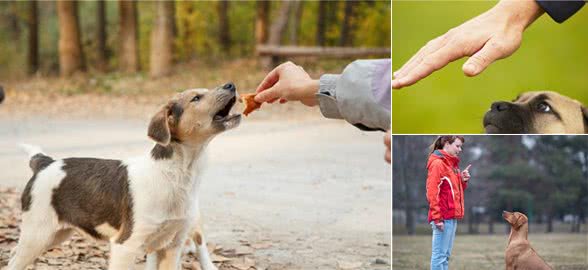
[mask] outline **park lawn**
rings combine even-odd
[[[457,235],[450,261],[450,269],[466,270],[505,269],[504,253],[508,238],[506,234],[494,235]],[[561,234],[530,234],[529,239],[535,250],[555,269],[567,270],[578,269],[588,269],[588,234]],[[410,269],[429,269],[431,246],[431,235],[410,236],[402,235],[393,235],[393,270]]]
[[[588,46],[588,9],[584,8],[567,21],[561,24],[556,23],[545,14],[525,31],[521,47],[510,57],[496,62],[480,75],[473,78],[464,76],[461,68],[466,59],[458,60],[412,86],[394,91],[392,98],[393,107],[392,112],[393,132],[401,134],[426,133],[447,133],[454,134],[483,132],[482,120],[485,113],[493,102],[500,100],[511,101],[520,93],[532,90],[554,90],[588,105],[588,54],[585,50]],[[393,27],[392,50],[393,70],[397,70],[427,42],[492,7],[496,2],[489,1],[393,1],[392,29]]]

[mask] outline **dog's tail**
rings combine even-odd
[[[28,155],[30,160],[29,165],[35,174],[36,173],[45,168],[55,160],[45,154],[40,147],[32,145],[26,144],[21,144],[19,145]]]

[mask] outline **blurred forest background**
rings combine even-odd
[[[180,89],[190,87],[211,87],[233,79],[239,87],[239,79],[250,73],[244,87],[255,87],[271,67],[285,60],[302,61],[312,75],[328,71],[341,72],[344,65],[356,58],[377,57],[389,57],[391,34],[391,1],[135,1],[32,1],[0,1],[0,68],[0,82],[8,92],[28,89],[55,90],[59,93],[73,94],[89,92],[130,94],[142,92],[136,88],[149,88],[143,83],[134,83],[166,77],[173,78],[150,88],[170,87]],[[291,46],[261,56],[259,48],[265,44],[276,47]],[[31,80],[50,80],[39,84],[29,84]],[[127,84],[118,84],[119,80],[127,80]],[[29,83],[24,87],[18,83]],[[325,52],[326,46],[332,51]],[[326,62],[324,56],[330,56]]]
[[[502,211],[520,211],[529,217],[531,233],[583,233],[582,241],[586,241],[585,235],[588,231],[586,220],[588,213],[588,137],[584,136],[466,136],[460,164],[461,169],[472,163],[470,171],[472,177],[465,192],[465,216],[458,229],[458,233],[476,234],[502,234],[509,231],[510,227],[502,218]],[[431,234],[431,227],[427,221],[428,205],[425,186],[427,176],[426,163],[429,151],[428,147],[436,137],[432,136],[393,136],[393,143],[393,231],[394,235]]]

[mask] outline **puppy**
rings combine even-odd
[[[579,102],[570,98],[551,91],[538,91],[536,92],[527,92],[520,95],[512,102],[501,101],[492,103],[490,110],[485,115],[483,122],[486,133],[560,133],[581,134],[588,133],[588,109]]]
[[[135,257],[147,253],[147,269],[178,269],[183,246],[192,231],[197,244],[199,259],[203,270],[216,269],[211,260],[199,224],[198,195],[200,163],[199,158],[207,145],[218,133],[239,126],[241,114],[229,114],[236,100],[236,87],[230,83],[213,90],[201,89],[187,90],[176,95],[151,118],[147,135],[157,143],[145,155],[123,160],[113,160],[90,158],[75,158],[55,159],[44,154],[38,147],[25,146],[31,156],[30,166],[34,174],[26,186],[21,199],[23,212],[20,238],[8,264],[9,270],[22,270],[47,249],[64,241],[75,231],[93,238],[110,241],[111,247],[109,269],[129,269],[134,263]]]
[[[545,270],[552,269],[534,250],[527,239],[528,233],[528,220],[526,216],[519,212],[511,212],[503,211],[503,217],[511,226],[511,230],[505,256],[506,270]]]

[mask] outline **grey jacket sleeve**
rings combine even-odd
[[[377,60],[357,60],[348,65],[344,70],[342,74],[325,74],[320,77],[319,88],[317,95],[321,112],[325,118],[344,119],[353,125],[363,130],[386,130],[390,129],[391,121],[391,59],[379,59]]]

